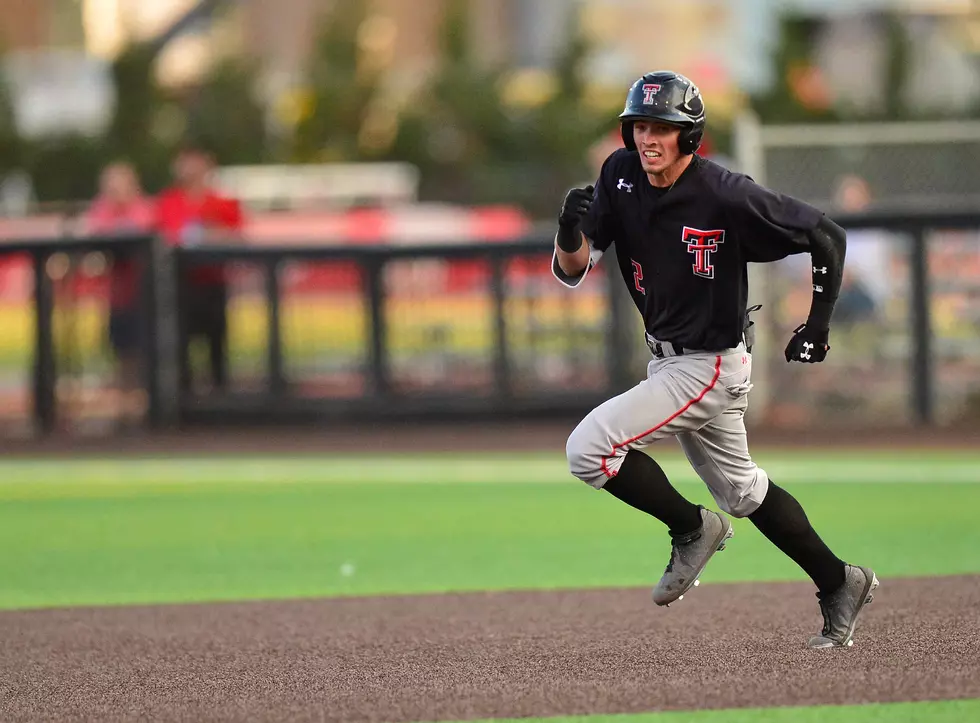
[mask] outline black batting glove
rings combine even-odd
[[[824,330],[808,327],[805,323],[795,329],[792,337],[785,350],[785,358],[787,362],[818,363],[824,360],[830,348],[828,343],[829,337],[829,330]]]
[[[590,185],[584,188],[574,188],[568,191],[563,203],[559,217],[559,225],[566,228],[573,228],[577,226],[583,216],[588,213],[593,201],[594,191],[594,186]]]

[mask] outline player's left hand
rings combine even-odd
[[[796,361],[802,363],[818,363],[824,360],[830,348],[828,343],[829,335],[829,330],[811,329],[805,324],[801,324],[795,331],[785,350],[785,358],[787,362]]]

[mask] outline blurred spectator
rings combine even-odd
[[[834,207],[849,212],[855,212],[860,211],[868,207],[871,201],[871,193],[870,188],[866,180],[855,174],[846,174],[837,180],[833,199]]]
[[[189,247],[204,244],[240,243],[243,221],[240,204],[235,200],[223,196],[211,185],[215,159],[210,150],[201,143],[187,142],[179,149],[172,167],[175,185],[162,192],[158,200],[158,221],[161,234],[168,245]],[[223,267],[210,265],[192,267],[181,281],[179,305],[180,309],[181,389],[185,391],[191,388],[192,382],[190,349],[195,339],[204,338],[209,356],[212,389],[224,390],[227,380],[227,281]]]
[[[140,372],[145,340],[139,297],[142,271],[140,262],[132,256],[118,251],[110,261],[109,282],[109,306],[108,337],[116,358],[116,386],[122,396],[127,414],[139,415],[142,385]],[[149,233],[154,225],[154,205],[144,196],[136,170],[128,162],[118,161],[104,167],[100,177],[100,191],[82,218],[84,232],[88,234],[109,235]]]

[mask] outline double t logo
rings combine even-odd
[[[647,105],[651,105],[655,103],[655,97],[661,88],[661,84],[643,84],[642,89],[644,95],[643,104]]]
[[[717,230],[702,230],[684,226],[682,233],[682,240],[687,246],[687,252],[695,254],[695,261],[692,267],[695,275],[706,278],[713,279],[715,270],[712,261],[711,255],[718,250],[719,245],[724,242],[725,231],[721,229]]]

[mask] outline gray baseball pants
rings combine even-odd
[[[717,352],[693,352],[653,359],[648,365],[647,378],[629,390],[599,405],[577,426],[568,439],[566,451],[570,472],[598,490],[617,473],[627,452],[632,449],[641,450],[665,437],[676,436],[690,464],[707,486],[719,507],[734,517],[744,517],[756,510],[765,497],[768,486],[767,474],[753,462],[748,450],[744,419],[751,382],[751,355],[741,343],[738,347]]]

